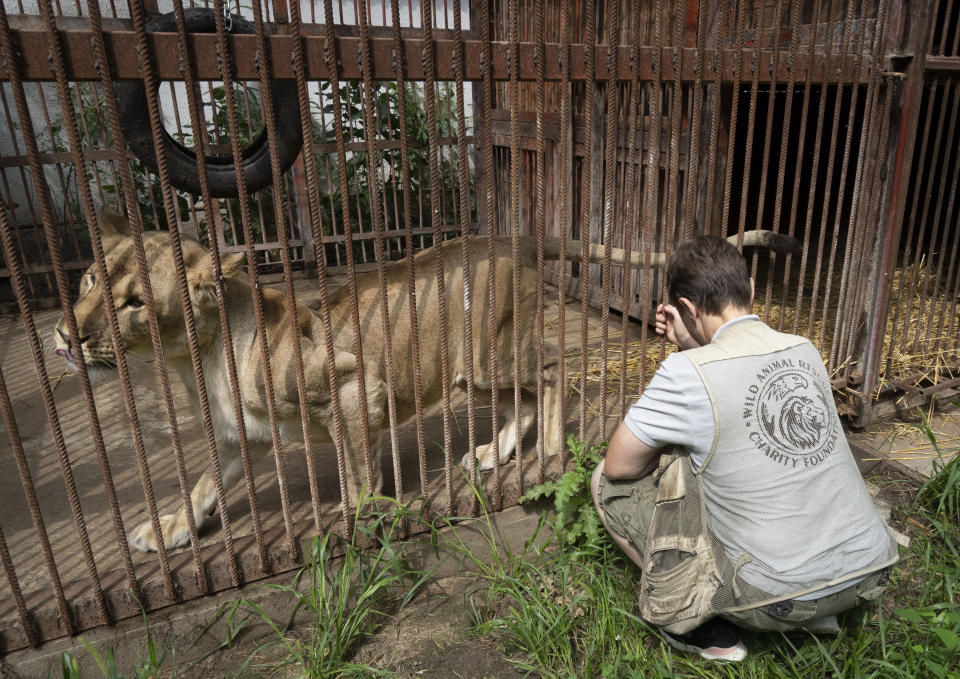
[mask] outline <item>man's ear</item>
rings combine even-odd
[[[751,277],[750,280],[751,293],[750,296],[750,304],[749,306],[752,311],[752,309],[755,296],[755,281],[753,277]]]
[[[695,320],[699,315],[699,311],[694,303],[693,303],[687,298],[682,297],[678,301],[678,307],[683,307],[686,313],[690,318]]]

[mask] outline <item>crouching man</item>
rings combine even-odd
[[[867,491],[845,439],[820,354],[805,338],[776,332],[752,314],[753,283],[743,257],[733,246],[717,238],[701,237],[680,246],[671,258],[667,276],[669,303],[657,310],[657,330],[682,349],[665,360],[612,438],[604,461],[594,473],[592,490],[596,506],[610,535],[643,570],[640,586],[641,617],[662,629],[666,641],[680,650],[699,652],[705,659],[742,660],[747,652],[735,629],[835,631],[837,614],[881,595],[898,552]]]

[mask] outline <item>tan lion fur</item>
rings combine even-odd
[[[470,305],[474,345],[473,367],[478,399],[490,400],[487,237],[469,237],[471,276],[465,296],[460,238],[415,255],[422,405],[425,409],[440,402],[443,389],[439,357],[441,353],[435,257],[443,256],[448,319],[449,377],[453,385],[464,386],[465,364],[464,320],[467,301]],[[499,385],[509,390],[500,400],[499,463],[505,462],[534,420],[536,409],[536,249],[532,240],[521,239],[519,266],[519,308],[513,308],[513,261],[509,239],[496,239],[494,281]],[[416,412],[406,263],[401,261],[385,266],[392,347],[386,347],[376,272],[360,274],[356,280],[364,363],[366,399],[374,453],[380,450],[378,434],[388,426],[384,352],[393,351],[393,390],[398,421],[406,421]],[[182,238],[188,284],[225,489],[237,481],[242,472],[238,435],[217,306],[217,292],[209,251],[195,240]],[[231,330],[249,449],[254,460],[270,452],[272,440],[250,279],[242,267],[242,254],[222,257],[223,295]],[[124,351],[149,356],[153,352],[138,272],[134,246],[126,219],[107,212],[100,217],[100,227]],[[169,235],[165,232],[145,232],[143,238],[164,357],[192,390],[195,384]],[[353,348],[352,297],[346,286],[329,298],[342,415],[349,492],[355,500],[364,477],[361,452],[362,412]],[[289,309],[283,293],[263,287],[262,298],[281,438],[303,440]],[[299,303],[296,310],[299,322],[311,440],[319,443],[333,441],[334,421],[322,324],[316,312]],[[93,372],[114,365],[114,354],[95,265],[85,273],[74,309],[84,360]],[[546,451],[557,454],[563,442],[563,418],[559,408],[563,380],[556,367],[556,351],[548,349],[544,366]],[[217,508],[213,472],[204,472],[191,494],[195,521],[199,524]],[[184,508],[160,518],[166,548],[180,547],[190,541]],[[144,551],[158,548],[149,521],[131,532],[130,544]],[[515,360],[519,360],[522,392],[521,423],[515,422],[513,387]],[[63,318],[54,334],[59,353],[75,364]],[[495,464],[493,446],[489,444],[477,448],[478,467],[490,470]],[[545,257],[557,259],[559,240],[547,239]],[[745,244],[768,244],[761,232],[748,232]],[[519,352],[513,348],[513,321],[521,322]],[[590,261],[602,261],[603,247],[591,244]],[[579,243],[569,242],[569,260],[579,260]],[[623,251],[614,247],[613,262],[624,262]],[[651,266],[663,265],[663,255],[653,254]],[[379,462],[374,462],[375,484],[379,488]],[[635,252],[632,262],[643,264]]]

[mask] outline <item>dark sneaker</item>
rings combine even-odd
[[[731,662],[741,661],[747,657],[747,648],[740,640],[734,627],[720,618],[714,618],[705,623],[686,634],[672,634],[660,630],[667,644],[680,651],[697,652],[703,659]]]

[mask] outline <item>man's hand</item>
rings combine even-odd
[[[684,350],[700,346],[698,342],[692,337],[683,322],[675,306],[667,304],[660,304],[657,309],[655,320],[655,326],[657,334],[666,336],[668,340],[678,346],[680,350]]]

